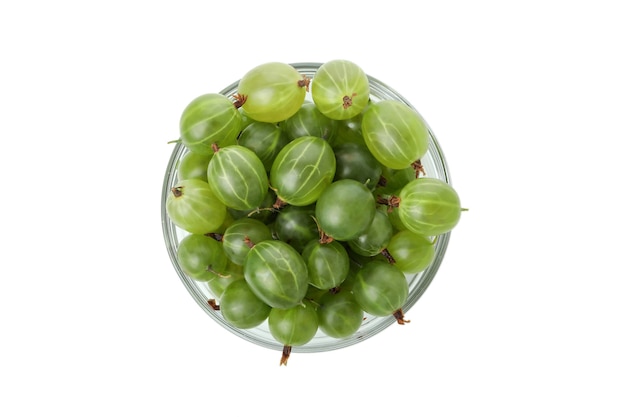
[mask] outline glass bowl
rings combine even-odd
[[[187,151],[181,143],[175,145],[166,169],[162,192],[162,200],[161,209],[162,225],[166,247],[175,271],[191,296],[209,317],[234,334],[245,340],[267,348],[282,351],[284,346],[273,339],[267,326],[267,320],[256,328],[243,330],[234,327],[224,320],[220,312],[213,309],[209,304],[209,299],[216,299],[206,283],[193,280],[184,273],[179,264],[176,255],[179,243],[189,233],[173,225],[166,212],[166,197],[177,181],[177,165]],[[366,314],[363,323],[358,331],[350,337],[339,339],[327,336],[319,330],[313,339],[304,346],[294,346],[291,352],[323,352],[347,347],[363,341],[381,332],[388,327],[397,323],[393,316],[377,317]],[[427,269],[417,274],[407,275],[409,287],[409,296],[403,308],[406,318],[410,319],[409,311],[426,290],[435,276],[444,256],[450,237],[450,232],[436,238],[434,259]],[[430,139],[427,153],[421,160],[427,176],[437,178],[450,183],[449,171],[441,148],[431,129],[429,128]],[[397,92],[382,82],[368,75],[370,86],[370,94],[372,102],[387,99],[401,101],[417,111],[408,101]],[[321,63],[295,63],[291,64],[302,74],[313,78]],[[229,97],[236,93],[239,80],[224,88],[220,93]],[[306,99],[312,101],[309,92]]]

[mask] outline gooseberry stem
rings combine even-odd
[[[219,242],[221,242],[223,238],[223,235],[218,233],[214,233],[213,232],[205,234],[206,236],[210,237]]]
[[[233,96],[235,100],[233,103],[236,109],[237,108],[238,109],[243,106],[247,99],[247,97],[248,96],[237,93],[236,92]]]
[[[215,299],[208,299],[207,302],[210,307],[215,311],[219,311],[220,310],[220,306],[217,303]]]
[[[280,366],[284,365],[287,366],[287,364],[292,348],[293,347],[289,346],[285,345],[283,348],[282,355],[280,362]]]
[[[262,211],[266,211],[277,212],[278,210],[273,207],[258,207],[254,209],[247,214],[247,217],[250,217],[256,214],[258,214]]]
[[[315,223],[316,223],[319,235],[319,243],[322,244],[326,244],[331,243],[334,239],[334,238],[326,234],[322,229],[316,217],[312,215],[311,216],[311,217]]]
[[[182,189],[184,188],[181,186],[177,186],[179,187],[175,187],[171,188],[171,191],[176,199],[182,196],[183,194]]]
[[[415,177],[418,178],[419,178],[420,173],[425,176],[427,174],[426,173],[420,159],[417,160],[411,164],[411,166],[415,171]]]
[[[392,212],[394,207],[395,208],[399,207],[399,205],[401,201],[400,197],[391,195],[389,198],[385,198],[379,195],[376,197],[376,201],[378,204],[387,205],[388,207],[388,213]]]
[[[401,201],[400,197],[396,196],[391,196],[389,199],[389,205],[391,208],[395,208],[399,207]]]
[[[279,210],[284,207],[287,203],[279,197],[277,197],[272,207],[277,210]]]
[[[251,240],[249,237],[250,236],[245,236],[244,238],[244,242],[251,250],[255,245]]]
[[[394,318],[396,318],[398,324],[403,325],[407,323],[410,323],[410,320],[406,320],[404,317],[404,313],[403,313],[402,309],[397,309],[393,314]]]
[[[298,86],[301,87],[305,87],[307,93],[308,91],[309,93],[309,87],[311,80],[312,79],[306,76],[307,75],[302,75],[302,79],[298,81]]]
[[[390,253],[387,249],[388,248],[384,248],[381,252],[381,253],[387,260],[390,264],[395,264],[396,262],[392,255]]]
[[[343,98],[343,108],[346,109],[347,109],[352,106],[352,98],[357,95],[356,93],[352,93],[352,95],[351,96],[345,95]]]

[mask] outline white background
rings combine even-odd
[[[0,286],[0,416],[260,415],[583,416],[626,416],[624,221],[624,154],[626,102],[625,15],[619,1],[319,1],[311,2],[263,1],[129,1],[4,1],[0,7],[0,99],[2,254]],[[292,355],[287,367],[278,366],[280,353],[245,342],[214,323],[194,302],[174,272],[164,246],[160,215],[161,185],[183,107],[197,95],[221,90],[254,66],[267,61],[322,62],[337,58],[353,60],[368,73],[401,92],[426,118],[441,143],[464,206],[469,208],[453,233],[443,266],[427,292],[407,315],[410,325],[393,327],[359,345],[333,352]]]

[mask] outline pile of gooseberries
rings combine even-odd
[[[209,93],[196,97],[185,107],[180,118],[180,139],[185,151],[176,168],[176,180],[166,196],[165,207],[170,221],[185,232],[175,251],[181,270],[191,279],[205,283],[214,297],[208,304],[236,329],[249,329],[265,324],[273,337],[283,348],[280,364],[286,366],[292,347],[308,344],[319,331],[332,338],[345,339],[359,331],[365,316],[393,316],[399,324],[409,323],[402,309],[409,295],[408,276],[426,270],[434,260],[436,239],[456,226],[463,210],[457,192],[446,181],[429,177],[420,161],[427,153],[430,136],[425,122],[416,111],[403,102],[389,99],[371,100],[369,78],[357,64],[346,60],[333,60],[322,64],[311,78],[301,74],[291,64],[272,62],[259,65],[242,76],[234,94]]]

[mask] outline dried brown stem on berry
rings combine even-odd
[[[208,299],[207,302],[208,304],[213,310],[218,311],[220,310],[220,306],[217,303],[215,299]]]
[[[411,322],[409,321],[411,320],[406,320],[404,317],[404,312],[403,314],[402,309],[397,309],[393,314],[394,318],[396,318],[398,324],[403,325]]]
[[[206,233],[205,236],[210,237],[219,242],[221,242],[223,239],[223,235],[218,233],[214,233],[213,232],[209,233]]]
[[[234,105],[237,109],[243,106],[247,99],[247,97],[248,96],[237,93],[236,92],[233,96],[235,100],[233,103]]]
[[[315,223],[316,224],[319,236],[319,243],[322,244],[328,244],[334,241],[334,238],[325,233],[322,229],[320,224],[315,216],[311,215],[311,217]]]
[[[220,149],[217,143],[212,143],[211,146],[212,151],[215,153],[217,153]]]
[[[277,210],[279,210],[284,207],[287,203],[278,197],[277,198],[272,207]]]
[[[377,185],[381,187],[385,187],[387,184],[387,180],[382,174],[379,178]]]
[[[175,187],[171,188],[171,192],[173,193],[174,197],[178,198],[182,196],[183,194],[182,189],[184,188],[181,186],[177,186],[179,187]]]
[[[352,93],[352,95],[351,96],[345,95],[343,98],[343,108],[346,109],[347,109],[352,106],[352,98],[357,95],[356,93]]]
[[[249,237],[250,236],[245,236],[244,238],[244,242],[251,250],[255,245],[251,240]]]
[[[390,208],[395,208],[399,207],[401,201],[400,197],[396,196],[391,196],[388,201],[389,201],[388,204]]]
[[[420,173],[421,174],[425,176],[427,174],[426,173],[420,159],[417,160],[411,164],[411,166],[415,171],[416,178],[419,178]]]
[[[393,195],[388,198],[383,197],[379,195],[376,198],[376,202],[379,204],[388,206],[387,212],[390,213],[394,210],[393,209],[398,207],[400,203],[400,197],[396,196],[393,196]]]
[[[291,346],[285,346],[283,347],[282,356],[280,362],[280,366],[285,365],[286,367],[292,348]]]
[[[306,76],[307,75],[302,75],[302,79],[298,81],[298,86],[301,87],[305,87],[307,93],[308,91],[309,93],[309,88],[311,80],[312,79]]]
[[[320,236],[319,243],[322,244],[328,244],[334,241],[334,239],[333,237],[326,234],[325,232],[321,231],[320,232]]]
[[[390,264],[395,264],[396,261],[387,249],[388,248],[386,248],[382,250],[381,253],[387,260]]]

